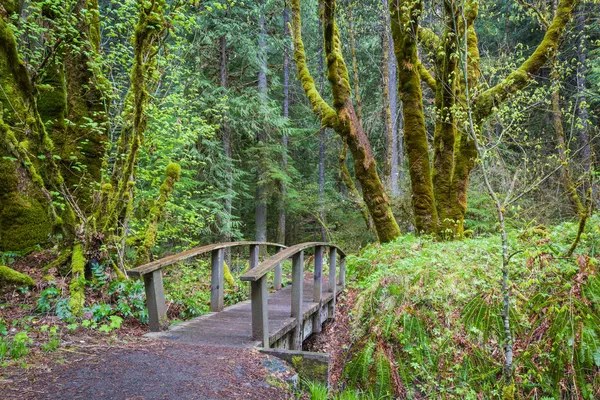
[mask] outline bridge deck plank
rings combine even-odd
[[[176,325],[163,332],[153,332],[146,335],[147,337],[164,339],[187,344],[223,347],[239,347],[250,348],[260,344],[252,338],[251,305],[249,300],[228,307],[217,313],[210,313]],[[273,342],[295,327],[296,320],[290,316],[291,308],[291,285],[268,295],[269,336]],[[319,307],[313,301],[313,279],[305,279],[304,284],[302,310],[305,316]],[[333,294],[326,292],[323,299],[325,303]],[[327,287],[327,278],[323,277],[323,287]]]

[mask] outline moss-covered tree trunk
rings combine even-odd
[[[149,92],[153,84],[157,79],[156,57],[165,25],[163,12],[164,0],[154,0],[144,1],[140,0],[140,11],[133,38],[133,63],[131,69],[131,86],[128,92],[123,118],[125,122],[122,128],[116,151],[116,158],[110,182],[103,185],[103,197],[101,205],[96,211],[95,219],[99,221],[98,228],[107,237],[115,235],[120,236],[127,231],[127,221],[132,210],[136,171],[138,163],[139,152],[143,143],[148,119],[146,109],[150,100]]]
[[[353,156],[355,176],[362,186],[363,197],[373,221],[380,241],[385,242],[391,241],[401,234],[392,212],[389,200],[379,176],[375,160],[368,140],[353,106],[348,71],[342,55],[339,32],[334,19],[335,7],[335,0],[324,1],[323,18],[325,49],[327,64],[328,78],[333,95],[333,108],[326,103],[321,96],[308,69],[301,35],[300,0],[292,0],[292,13],[293,37],[295,46],[294,53],[300,80],[315,113],[321,117],[322,126],[334,129],[345,141]]]
[[[0,1],[0,244],[0,250],[23,250],[38,244],[46,244],[52,233],[72,222],[73,216],[69,207],[65,207],[65,212],[59,214],[54,206],[54,201],[58,201],[56,194],[63,182],[62,178],[54,162],[52,141],[46,131],[38,111],[36,97],[36,89],[18,53],[14,35],[7,22],[11,16],[20,15],[20,1]]]
[[[420,62],[418,58],[417,43],[418,20],[422,10],[422,1],[402,0],[391,0],[390,9],[392,25],[392,36],[394,40],[394,50],[398,66],[398,91],[403,104],[404,122],[404,137],[411,181],[412,201],[415,219],[415,228],[420,233],[436,233],[438,224],[438,216],[435,204],[430,162],[429,149],[425,124],[420,74],[417,67]]]
[[[446,30],[441,40],[431,31],[419,27],[418,23],[422,8],[422,2],[410,0],[393,0],[390,5],[395,52],[399,67],[399,83],[398,90],[404,102],[405,140],[409,162],[416,227],[419,232],[451,234],[447,236],[458,237],[463,236],[470,173],[476,165],[477,155],[476,147],[469,135],[459,129],[464,123],[473,124],[475,131],[479,132],[488,117],[513,94],[522,89],[547,61],[557,47],[562,34],[576,4],[577,0],[561,0],[558,5],[557,12],[542,41],[531,56],[516,70],[495,86],[481,93],[476,97],[471,97],[479,81],[479,53],[477,45],[477,36],[473,25],[478,12],[478,1],[457,2],[453,1],[444,1],[445,24]],[[420,84],[422,78],[436,93],[436,121],[433,144],[433,169],[430,168],[429,150],[424,121],[423,105]],[[429,73],[418,58],[416,38],[420,40],[423,47],[433,52],[436,66],[435,78]],[[472,120],[465,120],[465,114],[472,115]],[[467,79],[461,76],[466,69]],[[461,58],[463,52],[468,53]]]

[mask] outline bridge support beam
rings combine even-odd
[[[262,340],[264,348],[269,348],[270,345],[269,340],[268,306],[267,289],[267,282],[266,277],[263,277],[257,281],[251,281],[251,302],[252,324],[252,334],[254,340]]]
[[[280,262],[275,268],[274,271],[274,282],[273,286],[274,290],[280,290],[282,287],[282,266]],[[278,247],[277,252],[281,251]]]
[[[223,249],[219,249],[211,251],[211,312],[219,312],[223,310],[224,304],[224,253]]]
[[[335,319],[336,292],[337,288],[336,267],[336,263],[337,249],[334,247],[330,247],[329,262],[329,275],[328,286],[329,292],[333,293],[333,298],[329,305],[328,316],[329,314],[329,319]]]
[[[303,340],[303,315],[302,311],[303,291],[303,274],[304,252],[301,251],[293,255],[292,260],[292,278],[291,311],[291,316],[296,319],[297,323],[296,326],[292,332],[290,347],[291,350],[297,350],[301,349]]]
[[[313,301],[319,305],[318,310],[313,316],[312,327],[313,325],[312,332],[315,333],[320,333],[322,330],[321,318],[322,296],[322,276],[323,256],[324,246],[317,246],[315,249],[315,261],[314,272]]]
[[[346,260],[345,256],[342,256],[340,262],[340,269],[339,284],[343,287],[345,287],[346,279]]]

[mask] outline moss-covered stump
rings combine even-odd
[[[8,285],[25,286],[30,287],[35,285],[34,280],[29,276],[20,272],[14,270],[8,267],[0,265],[0,288]]]

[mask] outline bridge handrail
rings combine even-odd
[[[162,258],[126,271],[131,276],[142,277],[147,274],[184,260],[187,259],[217,250],[228,248],[250,245],[263,245],[277,247],[284,249],[288,247],[280,244],[267,242],[245,241],[239,242],[229,242],[213,244],[198,247],[175,254],[167,256]]]
[[[265,260],[254,268],[246,272],[240,279],[244,281],[249,281],[251,286],[252,337],[262,342],[264,348],[268,348],[270,344],[267,283],[266,274],[277,267],[281,270],[281,263],[289,258],[292,258],[291,316],[296,320],[291,336],[290,348],[294,350],[301,349],[304,332],[303,297],[304,287],[304,249],[315,248],[312,303],[318,304],[317,311],[313,316],[312,324],[313,334],[321,331],[321,310],[324,305],[323,286],[323,259],[325,247],[329,247],[329,274],[327,292],[331,293],[331,300],[327,300],[327,312],[330,318],[334,318],[338,283],[342,288],[345,284],[345,267],[346,255],[340,247],[334,244],[321,242],[308,242],[292,246]],[[336,259],[338,251],[340,257],[339,276],[336,271]]]
[[[346,255],[340,247],[334,244],[323,242],[307,242],[288,247],[269,258],[263,261],[260,265],[255,268],[248,270],[244,275],[240,277],[240,280],[252,282],[257,281],[281,264],[284,261],[292,257],[299,252],[309,248],[322,246],[324,247],[335,248],[343,259]]]
[[[167,329],[166,309],[162,273],[163,268],[183,260],[211,252],[211,312],[218,312],[224,309],[224,249],[241,246],[250,246],[249,269],[255,268],[259,263],[259,246],[271,246],[285,249],[286,246],[276,243],[252,241],[244,241],[242,242],[234,242],[220,243],[197,247],[186,251],[165,257],[127,271],[129,275],[142,278],[144,282],[150,330],[156,332]],[[276,290],[281,288],[281,266],[275,269],[273,286]]]

